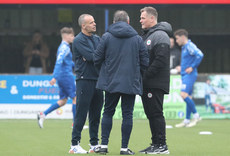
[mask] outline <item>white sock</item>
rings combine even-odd
[[[190,120],[188,119],[184,119],[184,123],[186,124],[190,123]]]
[[[193,118],[196,119],[200,118],[199,117],[199,115],[200,114],[197,113],[193,114]]]
[[[100,145],[101,148],[108,148],[108,145]]]
[[[127,151],[129,149],[127,148],[121,148],[120,152],[121,151]]]

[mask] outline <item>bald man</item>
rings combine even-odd
[[[92,15],[86,14],[82,14],[78,20],[79,25],[81,28],[81,32],[75,37],[72,48],[74,56],[75,63],[76,81],[76,89],[77,87],[76,94],[77,98],[76,105],[76,115],[74,121],[73,129],[72,134],[72,146],[68,153],[85,154],[89,152],[83,149],[80,145],[81,133],[87,117],[88,112],[89,122],[90,147],[89,154],[94,151],[98,144],[99,139],[98,138],[98,131],[101,111],[103,103],[103,91],[96,89],[96,84],[98,77],[98,73],[94,65],[93,58],[94,51],[95,51],[100,40],[100,38],[93,34],[96,30],[96,24],[94,19]]]

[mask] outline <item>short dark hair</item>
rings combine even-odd
[[[63,27],[60,31],[61,34],[65,34],[63,33],[68,34],[74,34],[74,32],[73,28],[69,27]]]
[[[150,7],[145,7],[140,10],[141,14],[143,12],[145,12],[149,15],[151,15],[155,17],[157,19],[158,18],[158,14],[157,10],[153,7],[148,6]]]
[[[179,29],[174,32],[174,36],[186,36],[188,39],[188,32],[184,29]]]
[[[119,10],[114,13],[114,18],[113,19],[114,23],[119,21],[128,22],[129,21],[129,17],[127,12],[123,10]]]

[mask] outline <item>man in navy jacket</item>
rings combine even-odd
[[[99,67],[100,71],[98,80],[97,84],[97,88],[105,91],[105,103],[102,121],[102,138],[101,147],[94,152],[104,154],[108,152],[108,143],[109,137],[112,127],[112,118],[115,112],[116,107],[121,96],[121,104],[123,121],[122,122],[122,143],[120,153],[122,155],[132,155],[135,153],[128,149],[128,144],[130,136],[132,130],[133,118],[133,111],[135,99],[136,94],[142,95],[142,83],[141,70],[147,68],[149,60],[147,50],[141,37],[137,33],[129,24],[129,18],[128,14],[124,11],[117,11],[114,15],[114,23],[109,27],[107,32],[103,35],[102,40],[99,45],[95,53],[94,58],[95,65]]]
[[[75,153],[84,154],[88,152],[79,145],[81,137],[81,132],[85,123],[87,116],[87,112],[89,117],[89,124],[90,142],[91,146],[89,152],[92,152],[95,147],[97,146],[98,142],[98,129],[100,120],[100,116],[103,103],[103,91],[96,89],[96,85],[98,74],[94,65],[93,60],[93,54],[100,40],[98,36],[92,34],[96,31],[96,24],[92,15],[86,14],[82,14],[78,20],[79,26],[81,27],[81,31],[75,38],[73,44],[73,51],[75,63],[76,81],[76,87],[77,89],[76,94],[77,98],[76,107],[76,114],[73,127],[72,136],[72,145],[69,153]]]

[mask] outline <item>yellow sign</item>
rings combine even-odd
[[[1,88],[5,89],[6,87],[6,80],[1,80],[0,83],[0,88]]]
[[[58,22],[61,23],[72,23],[72,10],[70,9],[59,9],[58,12]]]

